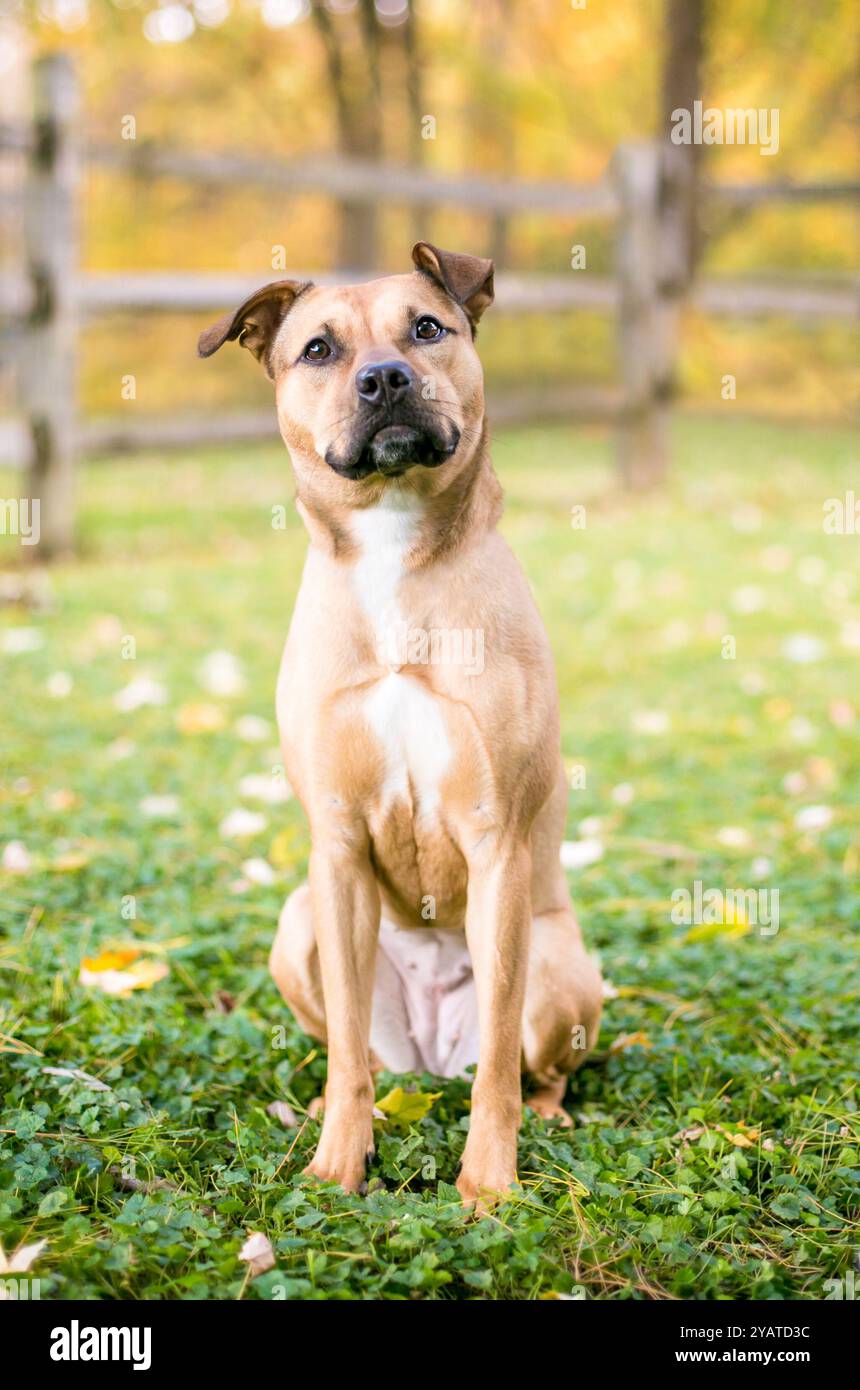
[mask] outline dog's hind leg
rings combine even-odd
[[[569,905],[533,918],[523,1019],[523,1067],[527,1075],[525,1103],[545,1118],[569,1119],[562,1105],[568,1074],[577,1069],[596,1044],[602,1001],[602,983],[599,971],[587,953],[572,909]]]
[[[567,781],[562,770],[554,793],[539,814],[533,830],[533,872],[532,891],[533,913],[523,1019],[523,1068],[527,1075],[525,1103],[544,1117],[570,1121],[562,1105],[568,1074],[579,1068],[596,1043],[599,1027],[603,988],[599,970],[586,951],[570,899],[566,878],[558,860],[567,802]]]
[[[309,886],[304,883],[288,897],[280,914],[277,932],[269,955],[269,969],[284,999],[302,1029],[312,1037],[325,1043],[327,1035],[321,973],[312,916]]]

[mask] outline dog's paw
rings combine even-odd
[[[510,1190],[518,1179],[515,1170],[503,1177],[485,1177],[481,1175],[473,1176],[471,1172],[463,1171],[457,1180],[456,1186],[465,1207],[473,1210],[475,1215],[479,1217],[488,1214],[499,1202],[505,1200],[510,1194]]]
[[[373,1158],[374,1148],[371,1125],[358,1126],[340,1129],[333,1133],[324,1126],[320,1141],[313,1159],[304,1170],[304,1175],[323,1181],[336,1183],[348,1192],[358,1192],[364,1187],[368,1162]]]
[[[516,1144],[505,1143],[489,1146],[483,1151],[470,1153],[468,1144],[463,1156],[462,1166],[456,1185],[464,1204],[468,1207],[474,1207],[477,1215],[482,1215],[507,1196],[517,1180],[516,1163]]]
[[[571,1116],[555,1098],[536,1094],[526,1098],[525,1105],[544,1120],[559,1120],[563,1128],[570,1128],[574,1125]]]

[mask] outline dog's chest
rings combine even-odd
[[[354,517],[354,534],[360,551],[351,575],[355,595],[374,631],[380,675],[362,698],[362,710],[384,762],[378,812],[385,816],[394,801],[410,801],[417,816],[432,817],[439,807],[441,781],[452,761],[452,748],[441,703],[431,686],[403,668],[401,661],[411,627],[410,615],[403,609],[401,591],[409,553],[415,546],[422,513],[417,499],[398,497],[377,507],[365,509]]]

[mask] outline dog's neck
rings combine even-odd
[[[316,495],[300,485],[297,494],[297,507],[308,531],[311,544],[336,560],[348,563],[356,559],[362,547],[361,536],[367,517],[382,510],[393,518],[411,519],[411,535],[404,559],[408,570],[422,569],[449,557],[477,537],[494,528],[502,512],[502,491],[490,461],[485,423],[480,442],[471,460],[445,487],[425,492],[407,482],[391,481],[376,487],[368,501],[349,507]]]

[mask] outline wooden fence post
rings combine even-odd
[[[20,390],[32,440],[27,490],[33,509],[38,505],[40,539],[35,551],[37,559],[49,559],[72,550],[74,539],[74,489],[76,417],[76,284],[78,275],[77,190],[79,171],[76,131],[78,96],[75,75],[70,59],[62,53],[40,59],[34,66],[34,140],[26,192],[25,223],[33,301],[22,357]]]
[[[664,479],[668,461],[668,401],[664,386],[667,368],[660,300],[659,209],[660,161],[658,148],[644,145],[622,145],[616,152],[612,166],[620,203],[616,250],[619,291],[618,348],[623,389],[618,445],[620,473],[627,486],[641,490]]]

